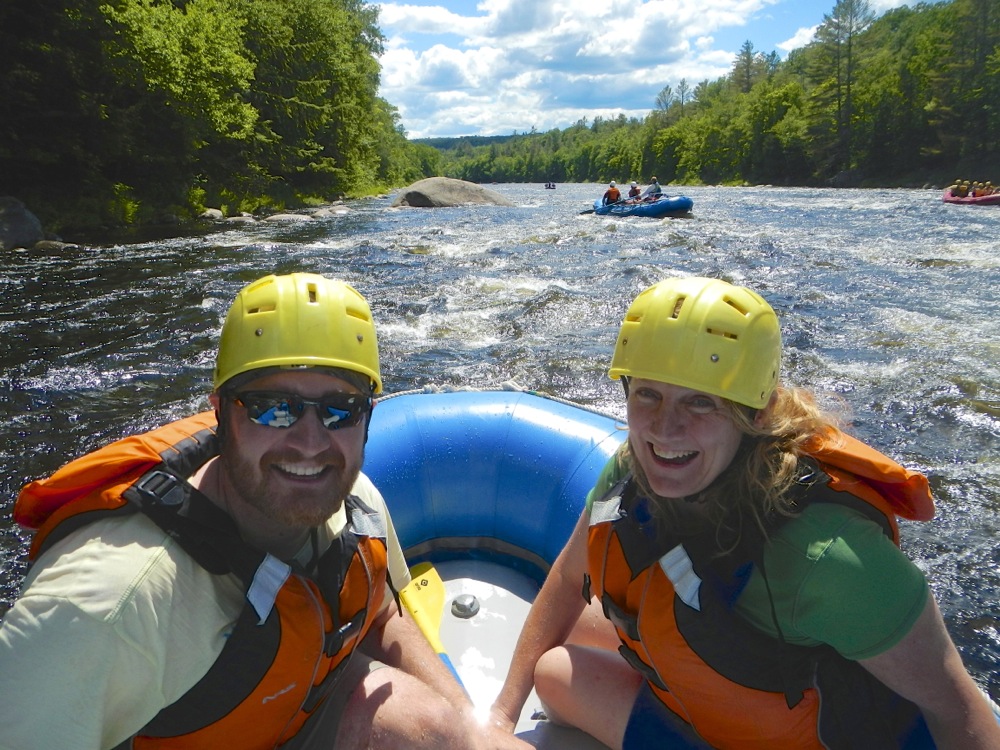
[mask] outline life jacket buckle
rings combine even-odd
[[[326,656],[331,657],[342,651],[345,641],[349,638],[355,635],[361,628],[367,617],[367,607],[359,612],[348,622],[326,636],[324,650]]]
[[[143,475],[135,485],[135,490],[145,498],[152,499],[157,505],[172,506],[178,506],[184,503],[188,494],[181,481],[174,475],[158,469],[154,469]]]

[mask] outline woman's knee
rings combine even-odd
[[[595,647],[567,645],[550,650],[539,659],[534,673],[536,692],[550,720],[562,724],[578,727],[611,747],[619,747],[632,705],[642,681],[640,677],[617,652]]]
[[[551,697],[560,695],[568,686],[571,673],[571,662],[569,653],[566,647],[561,646],[552,649],[542,655],[536,664],[534,672],[534,681],[536,692],[542,702],[548,702]]]

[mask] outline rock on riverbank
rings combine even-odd
[[[4,251],[16,248],[29,248],[46,238],[41,224],[38,218],[18,199],[10,196],[0,196],[0,246]]]
[[[499,194],[474,183],[446,177],[433,177],[418,181],[400,191],[392,203],[393,207],[405,206],[416,207],[449,207],[473,204],[481,204],[505,206],[515,205]]]

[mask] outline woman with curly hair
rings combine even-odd
[[[929,521],[934,511],[926,478],[844,433],[807,390],[779,385],[781,338],[777,316],[764,299],[749,289],[708,278],[674,278],[653,285],[634,299],[621,326],[609,374],[624,383],[629,434],[588,496],[586,508],[533,605],[492,716],[495,723],[510,729],[533,684],[551,721],[578,727],[614,749],[665,747],[766,748],[1000,748],[1000,728],[985,697],[965,670],[922,572],[900,552],[897,517]]]

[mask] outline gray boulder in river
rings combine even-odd
[[[0,245],[4,251],[15,248],[30,248],[45,238],[41,224],[37,217],[27,209],[21,201],[11,196],[0,196]]]
[[[445,207],[472,204],[488,204],[504,206],[515,205],[497,193],[470,182],[446,177],[433,177],[421,180],[400,191],[393,202],[392,206],[429,207]]]

